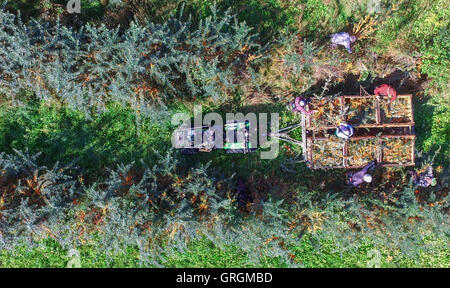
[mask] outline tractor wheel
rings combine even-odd
[[[190,155],[198,153],[198,150],[194,148],[182,148],[184,149],[180,149],[182,150],[180,151],[182,155]]]

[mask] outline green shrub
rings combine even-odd
[[[104,8],[102,4],[102,1],[98,0],[82,0],[81,3],[81,17],[86,21],[97,21],[101,20],[104,14]]]
[[[433,43],[433,39],[443,30],[448,29],[450,12],[445,0],[434,1],[420,0],[412,1],[401,1],[401,6],[382,22],[376,33],[376,44],[375,49],[380,52],[386,52],[390,47],[399,49],[409,53],[418,52],[422,47],[427,47]]]
[[[160,99],[167,101],[177,98],[191,99],[196,98],[211,99],[217,102],[223,102],[243,85],[251,80],[254,73],[253,65],[261,59],[250,60],[251,55],[257,56],[260,46],[256,44],[248,26],[239,22],[229,13],[218,15],[212,6],[212,16],[202,20],[194,28],[191,22],[171,19],[162,24],[148,23],[144,26],[133,23],[123,34],[116,29],[110,30],[103,25],[98,27],[88,24],[77,32],[59,25],[48,28],[46,24],[34,21],[24,25],[18,25],[13,15],[0,10],[0,40],[3,44],[0,48],[0,93],[13,100],[18,90],[33,90],[38,99],[82,109],[88,114],[103,111],[108,103],[117,102],[125,106],[130,105],[140,114],[149,114],[153,110],[148,107]]]
[[[428,75],[433,81],[436,86],[446,93],[450,87],[449,85],[450,81],[450,29],[443,29],[433,38],[433,42],[429,44],[423,45],[422,49],[422,59],[421,72]]]
[[[322,37],[327,36],[332,33],[338,32],[344,28],[348,19],[352,15],[346,15],[344,11],[341,10],[339,5],[333,2],[328,2],[313,0],[305,0],[304,3],[303,19],[304,25],[307,31],[305,32],[315,37],[322,36]]]

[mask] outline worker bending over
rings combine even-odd
[[[412,176],[413,180],[413,184],[421,187],[426,188],[430,186],[434,186],[437,184],[437,180],[435,178],[433,174],[433,169],[431,166],[426,170],[428,171],[418,174],[414,172],[410,171],[408,173]]]
[[[381,84],[383,85],[376,87],[375,91],[374,89],[374,94],[377,95],[382,96],[386,96],[391,97],[389,101],[390,102],[392,103],[396,98],[397,97],[397,93],[395,89],[389,85],[385,84]]]
[[[353,134],[353,128],[352,126],[345,123],[341,123],[336,129],[335,135],[340,138],[346,140],[350,138]]]
[[[376,161],[371,161],[373,162],[368,163],[364,168],[357,172],[352,172],[348,174],[348,184],[353,185],[351,186],[357,187],[364,182],[368,183],[372,182],[372,176],[367,172],[370,170],[376,167]]]
[[[349,53],[352,53],[351,47],[351,43],[355,42],[357,40],[356,36],[350,36],[349,33],[345,32],[340,32],[331,35],[332,48],[336,48],[338,44],[344,46]]]

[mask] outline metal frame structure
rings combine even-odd
[[[338,99],[341,104],[338,109],[342,109],[338,112],[344,112],[346,99],[364,98],[367,99],[375,99],[375,123],[371,124],[351,124],[355,128],[364,128],[368,129],[381,128],[404,128],[405,133],[376,136],[360,136],[356,135],[352,137],[347,141],[344,141],[343,145],[342,154],[337,158],[342,158],[342,162],[340,165],[326,166],[322,166],[314,163],[313,158],[313,144],[319,141],[329,140],[329,138],[321,136],[317,137],[314,135],[323,133],[331,129],[335,129],[337,126],[328,126],[312,127],[311,122],[315,114],[306,115],[302,114],[301,126],[302,128],[302,144],[303,156],[310,168],[315,169],[338,168],[360,168],[356,166],[349,165],[348,160],[349,153],[348,148],[348,141],[352,141],[364,139],[377,139],[378,144],[378,148],[376,152],[376,158],[380,166],[385,167],[403,167],[415,165],[415,157],[414,152],[415,148],[414,121],[414,114],[412,102],[412,94],[407,95],[398,95],[396,99],[407,98],[409,101],[409,111],[405,111],[410,114],[409,121],[394,123],[388,123],[384,121],[381,111],[381,100],[380,96],[366,95],[354,95],[340,96]],[[392,138],[403,138],[411,140],[411,157],[409,162],[405,163],[389,163],[383,162],[383,141],[387,141]]]
[[[377,149],[375,153],[375,157],[381,167],[402,167],[415,165],[415,157],[414,153],[415,147],[414,122],[414,117],[412,101],[412,94],[407,95],[398,95],[396,99],[407,98],[409,101],[409,110],[405,112],[409,113],[408,121],[398,122],[394,123],[384,122],[383,116],[381,112],[381,100],[380,96],[366,95],[353,95],[341,96],[338,98],[340,103],[339,108],[339,115],[343,115],[346,108],[346,99],[350,100],[358,98],[363,99],[369,99],[375,102],[375,123],[351,124],[355,130],[363,128],[374,134],[374,129],[397,128],[403,128],[396,130],[391,129],[386,135],[386,130],[382,130],[382,134],[372,135],[355,135],[346,141],[336,138],[336,141],[343,141],[342,153],[336,156],[342,159],[341,164],[329,166],[323,166],[314,162],[313,151],[314,144],[320,141],[330,141],[330,137],[325,137],[330,129],[336,129],[336,126],[329,126],[311,127],[312,117],[316,116],[313,114],[306,115],[302,112],[301,122],[279,130],[268,133],[270,137],[296,145],[301,145],[304,159],[310,168],[315,169],[346,168],[359,168],[360,166],[350,165],[348,160],[349,154],[348,142],[366,139],[377,139]],[[394,138],[402,138],[411,140],[410,161],[406,163],[392,163],[384,162],[383,147],[384,142]],[[302,141],[297,140],[289,136],[290,132],[301,127],[302,129]],[[202,142],[201,147],[196,147],[192,146],[189,150],[197,150],[201,152],[210,152],[215,147],[204,147],[206,143]],[[204,130],[206,126],[195,127],[179,129],[179,133],[188,132],[192,132],[198,129]],[[257,148],[247,149],[248,137],[246,136],[244,146],[243,153],[252,152]],[[232,148],[228,151],[235,153]],[[397,131],[393,134],[389,134],[393,131]],[[227,123],[226,125],[231,125],[231,123]]]
[[[180,148],[182,154],[194,154],[198,152],[210,152],[215,149],[223,149],[227,151],[227,153],[253,153],[256,149],[256,147],[251,147],[248,131],[249,128],[248,121],[235,121],[226,123],[224,126],[216,126],[218,125],[210,126],[183,127],[175,130],[175,140],[176,147]],[[214,141],[217,133],[222,133],[223,139],[226,140],[226,134],[228,130],[237,131],[243,128],[244,132],[243,139],[238,139],[236,134],[233,142],[225,142],[223,146],[219,148],[215,146],[215,142]],[[195,137],[199,137],[199,142],[196,146]]]

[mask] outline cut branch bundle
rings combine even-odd
[[[354,125],[368,124],[372,124],[376,123],[376,100],[375,96],[370,98],[345,98],[345,104],[347,108],[348,106],[348,111],[346,115],[347,123]]]
[[[383,151],[382,149],[383,157],[383,162],[386,163],[405,164],[413,162],[412,156],[414,151],[413,139],[407,138],[388,138],[383,140]]]
[[[376,159],[380,165],[384,167],[409,166],[414,165],[415,161],[414,152],[415,139],[414,135],[397,136],[393,135],[379,136],[381,137],[372,136],[356,137],[345,141],[339,140],[334,137],[326,138],[322,137],[318,138],[307,138],[307,158],[310,166],[314,168],[359,168]]]
[[[379,97],[371,95],[364,96],[348,95],[336,98],[332,98],[327,101],[314,99],[310,104],[317,112],[307,116],[307,128],[315,130],[327,129],[331,129],[343,122],[348,123],[355,127],[392,127],[392,125],[402,125],[402,127],[414,125],[413,114],[412,99],[412,95],[398,95],[396,100],[390,104],[389,97]]]
[[[372,139],[363,139],[353,140],[348,142],[348,156],[347,158],[349,166],[362,166],[375,159],[377,159],[377,152],[378,146],[376,137]]]
[[[315,140],[311,143],[313,144],[312,158],[314,165],[320,166],[327,167],[339,166],[343,164],[343,154],[344,142],[339,141],[335,141],[333,139],[325,140]]]
[[[390,103],[387,99],[383,99],[380,104],[381,113],[382,117],[384,123],[397,123],[412,122],[411,99],[409,96],[404,96],[400,95],[394,102]]]
[[[311,126],[316,128],[334,126],[338,125],[344,121],[343,112],[342,114],[343,109],[342,104],[340,98],[336,98],[320,106],[320,104],[316,106],[314,102],[312,102],[313,107],[318,111],[312,115],[311,120]]]

